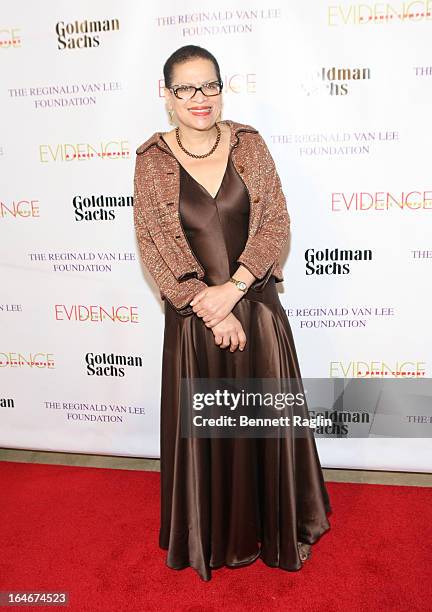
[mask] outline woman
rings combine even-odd
[[[310,557],[311,546],[330,527],[326,516],[331,510],[312,433],[304,438],[184,438],[180,430],[180,379],[205,378],[301,378],[293,337],[286,313],[279,300],[275,284],[284,280],[278,256],[288,240],[290,221],[278,173],[263,138],[255,127],[230,120],[220,120],[223,87],[218,63],[212,54],[199,46],[189,45],[176,50],[164,65],[165,95],[168,112],[177,127],[169,132],[156,132],[137,149],[134,185],[134,222],[142,260],[158,285],[165,309],[161,404],[161,522],[158,545],[168,551],[166,563],[171,569],[194,568],[203,580],[211,580],[211,568],[245,566],[259,557],[268,565],[295,572]]]

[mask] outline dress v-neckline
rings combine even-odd
[[[207,189],[207,188],[198,181],[186,170],[183,165],[179,163],[180,166],[183,171],[200,187],[207,193],[212,200],[216,200],[219,194],[223,184],[224,183],[228,168],[229,162],[229,158],[226,166],[225,171],[218,189],[214,197],[208,190]]]
[[[180,168],[199,186],[207,193],[212,200],[216,200],[219,194],[226,177],[230,160],[230,156],[231,150],[229,153],[227,162],[223,176],[220,184],[215,196],[210,193],[205,186],[200,183],[196,178],[192,176],[186,168],[182,165],[174,154],[171,148],[164,138],[161,136],[162,140],[167,146],[179,164]]]

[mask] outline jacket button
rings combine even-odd
[[[176,240],[177,239],[180,239],[181,237],[181,235],[175,235]]]
[[[167,202],[166,204],[167,206],[174,205],[174,202]]]
[[[254,202],[252,203],[258,203],[260,200],[260,196],[255,196],[252,201]]]
[[[239,173],[243,173],[244,171],[244,167],[243,165],[239,165],[238,168]]]

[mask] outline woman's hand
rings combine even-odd
[[[228,281],[220,285],[212,286],[205,288],[195,295],[193,299],[190,303],[195,314],[203,319],[206,326],[212,328],[226,318],[233,308],[243,295],[242,291],[237,288],[234,283]]]
[[[216,344],[221,348],[230,347],[230,352],[234,352],[237,348],[242,352],[246,343],[246,335],[240,322],[233,313],[229,313],[222,321],[212,327],[212,331],[214,335]]]

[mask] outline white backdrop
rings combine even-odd
[[[284,265],[285,282],[280,297],[290,319],[303,377],[366,377],[368,370],[420,377],[431,377],[430,291],[432,190],[430,159],[432,71],[430,64],[432,2],[374,4],[328,3],[317,0],[272,5],[234,0],[230,3],[165,1],[156,5],[138,1],[45,1],[34,4],[13,0],[3,2],[0,18],[1,108],[0,159],[1,182],[0,417],[0,445],[4,447],[151,457],[159,457],[159,403],[164,313],[156,287],[140,263],[132,219],[133,176],[136,147],[156,131],[170,130],[162,96],[164,62],[175,49],[188,43],[204,46],[218,58],[225,86],[223,117],[251,124],[259,129],[271,149],[281,177],[292,222],[291,248]],[[431,471],[430,440],[422,439],[317,440],[323,466]],[[371,250],[371,258],[350,262],[349,274],[307,274],[305,255],[327,250]],[[110,355],[125,362],[113,368],[96,360]],[[83,31],[95,20],[102,25],[99,32]]]

